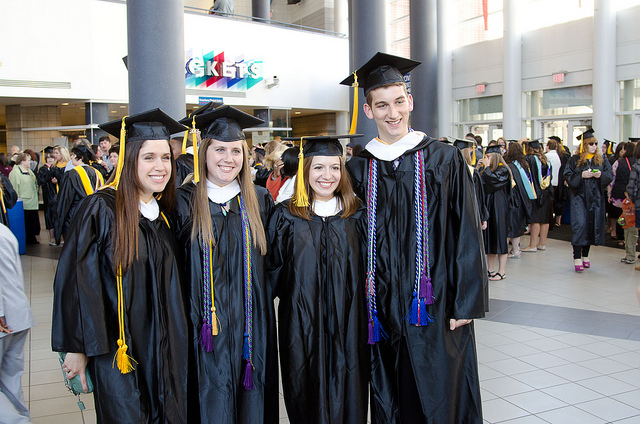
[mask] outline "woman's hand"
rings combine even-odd
[[[599,170],[594,171],[596,172],[592,172],[592,176],[595,178],[600,178],[601,176],[601,171]]]
[[[62,368],[66,373],[66,378],[71,379],[77,375],[81,376],[80,377],[81,383],[85,393],[88,392],[88,388],[85,371],[87,365],[88,359],[86,355],[82,353],[67,353],[65,359],[63,363]]]
[[[590,170],[586,170],[582,172],[582,178],[585,179],[592,178],[594,175],[594,173]]]

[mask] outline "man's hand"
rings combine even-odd
[[[84,392],[88,392],[88,387],[85,372],[88,360],[87,356],[81,353],[67,353],[63,364],[62,368],[66,373],[66,378],[71,379],[77,375],[79,375]]]
[[[450,330],[452,331],[458,328],[468,324],[472,322],[472,319],[460,319],[458,320],[454,319],[450,319]]]
[[[13,332],[13,331],[6,323],[4,318],[6,318],[3,316],[1,317],[0,318],[0,332],[9,334]]]

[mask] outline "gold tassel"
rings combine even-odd
[[[294,200],[294,204],[299,207],[307,207],[310,205],[304,181],[303,168],[304,163],[303,146],[303,137],[301,137],[300,144],[300,151],[298,156],[299,160],[298,165],[298,169],[296,179],[296,196]]]
[[[119,324],[119,337],[117,341],[118,347],[114,360],[115,363],[122,374],[129,373],[135,369],[132,363],[133,360],[137,365],[137,361],[127,354],[128,347],[125,341],[124,322],[124,300],[121,265],[119,265],[117,272],[117,292],[118,300],[117,300]]]
[[[182,154],[186,154],[186,144],[187,146],[188,135],[190,131],[186,131],[183,138],[182,149]]]
[[[118,160],[116,168],[116,172],[114,180],[112,186],[117,190],[119,183],[124,163],[125,147],[125,142],[126,128],[125,119],[129,116],[124,116],[122,119],[122,124],[121,126],[119,152]]]
[[[608,155],[612,155],[614,152],[613,153],[612,143],[610,143],[608,144],[607,153]]]
[[[196,117],[194,116],[192,120],[192,129],[188,132],[192,132],[193,145],[194,167],[194,177],[193,182],[198,183],[200,179],[199,164],[199,156],[197,139],[196,128]]]
[[[581,145],[580,143],[579,153],[582,154],[583,152],[583,145],[584,139],[582,134],[581,137]]]
[[[474,166],[475,166],[477,161],[476,152],[475,146],[473,147],[472,148],[472,161]]]
[[[358,87],[359,87],[358,78],[355,71],[353,73],[354,78],[354,82],[351,86],[355,88],[354,93],[354,99],[352,116],[352,120],[350,129],[349,134],[355,134],[357,125],[358,113],[359,104],[358,99],[359,92]]]
[[[3,212],[6,213],[6,209],[4,201],[4,197],[3,190],[0,189],[0,203],[2,207]]]
[[[523,153],[526,157],[526,143],[524,140],[522,144],[523,148]]]
[[[210,277],[210,282],[211,286],[210,288],[212,304],[211,313],[212,311],[211,318],[212,336],[215,336],[219,334],[219,330],[220,324],[216,313],[215,300],[214,290],[213,267],[213,259],[211,254],[209,255]],[[213,248],[211,240],[209,240],[209,244],[210,252],[213,252]]]
[[[212,335],[216,337],[219,333],[219,321],[217,317],[215,305],[214,307],[213,305],[212,310],[211,322],[212,328]]]

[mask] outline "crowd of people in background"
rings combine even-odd
[[[470,133],[463,139],[457,139],[452,143],[461,150],[472,173],[478,201],[479,220],[482,224],[488,267],[489,280],[498,281],[506,278],[507,259],[518,259],[527,254],[546,250],[546,242],[550,229],[560,227],[567,212],[572,231],[572,241],[575,272],[581,272],[590,267],[589,251],[592,245],[603,245],[607,236],[615,240],[619,247],[624,247],[626,255],[620,262],[633,265],[637,260],[636,248],[638,235],[635,216],[640,207],[640,145],[637,138],[630,138],[629,142],[616,143],[606,139],[600,146],[592,128],[577,137],[578,145],[572,153],[557,135],[549,137],[545,144],[539,139],[506,140],[502,137],[491,141],[483,149],[481,137]],[[530,235],[528,246],[521,246],[520,241],[525,234]],[[441,142],[450,143],[449,138],[440,138]]]

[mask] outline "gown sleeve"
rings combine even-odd
[[[0,179],[2,183],[3,189],[3,196],[5,207],[9,209],[14,207],[16,203],[18,198],[17,193],[14,188],[10,180],[5,175],[0,175]]]
[[[289,233],[287,222],[284,218],[284,211],[286,207],[286,203],[275,208],[269,220],[267,235],[267,239],[269,247],[269,251],[266,263],[266,272],[267,276],[266,280],[273,298],[279,296],[284,265],[284,257],[286,256],[287,242],[288,237],[284,235]]]
[[[449,287],[449,317],[455,319],[467,319],[484,317],[485,311],[485,299],[484,288],[487,283],[487,271],[484,256],[484,245],[480,227],[479,217],[476,213],[473,182],[461,153],[457,150],[451,163],[449,211],[450,210],[449,228],[445,236],[446,243],[453,244],[448,250],[452,251],[454,258],[452,272],[448,279]],[[476,249],[470,249],[469,246],[479,246],[480,251]]]
[[[108,268],[105,252],[109,248],[108,237],[108,230],[113,222],[113,213],[99,196],[90,196],[82,201],[77,211],[77,217],[68,232],[55,275],[52,328],[52,350],[62,352],[83,353],[88,356],[102,355],[109,352],[108,330],[106,324],[114,319],[106,316],[103,288],[105,279],[115,282],[112,276],[105,275]]]

